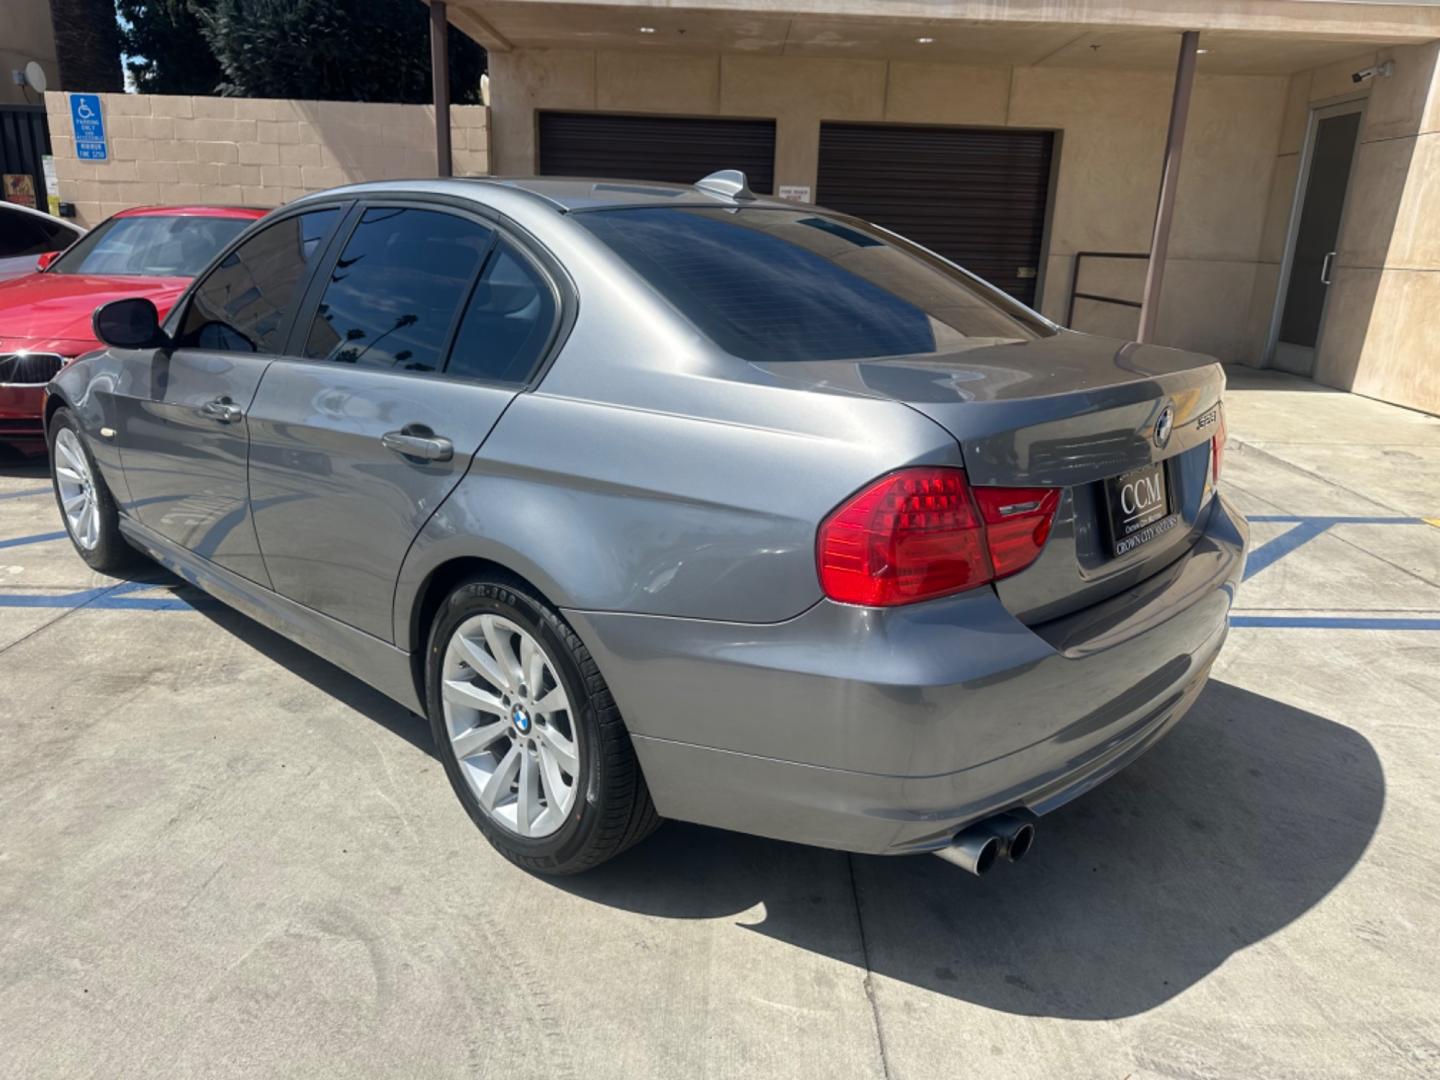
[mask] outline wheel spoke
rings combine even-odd
[[[484,724],[471,728],[452,738],[451,742],[457,758],[462,760],[483,751],[504,735],[510,727],[509,722],[501,720]]]
[[[456,634],[454,640],[459,647],[465,661],[488,682],[497,689],[509,690],[513,689],[509,681],[509,673],[475,641],[462,634]]]
[[[480,803],[487,812],[493,812],[499,799],[509,792],[510,784],[519,768],[522,752],[518,744],[512,744],[510,748],[494,771],[485,781],[483,786],[478,793]]]
[[[549,715],[560,712],[569,712],[568,698],[562,686],[558,684],[542,698],[535,702],[535,711],[542,715]]]
[[[499,697],[482,689],[463,679],[444,680],[442,688],[443,700],[460,707],[490,713],[499,717],[508,717],[509,712]]]
[[[578,776],[579,765],[574,743],[554,728],[548,725],[538,725],[536,729],[542,742],[550,749],[560,767],[573,777]]]
[[[519,666],[510,645],[508,633],[500,626],[494,616],[488,615],[482,617],[481,624],[486,642],[494,659],[505,679],[504,687],[512,691],[517,690],[519,683]]]
[[[86,508],[87,498],[85,492],[81,491],[73,495],[66,497],[62,495],[62,503],[66,513],[73,518],[79,515]]]
[[[56,475],[67,482],[78,486],[83,483],[82,477],[73,468],[56,464]]]
[[[533,696],[542,686],[544,674],[544,654],[529,635],[523,635],[521,639],[520,662],[523,680],[529,695]]]
[[[553,750],[548,743],[541,741],[538,747],[538,752],[542,785],[547,802],[553,810],[564,806],[568,792]]]
[[[522,836],[530,836],[531,826],[538,816],[539,804],[539,788],[535,755],[522,751],[519,778],[516,808],[517,829]]]

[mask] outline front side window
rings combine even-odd
[[[193,291],[180,334],[181,346],[223,351],[275,353],[283,349],[282,335],[288,315],[297,301],[310,265],[339,216],[339,209],[325,208],[293,216],[268,226],[230,252]]]
[[[508,383],[524,383],[531,377],[550,339],[557,308],[554,293],[541,273],[507,242],[501,241],[491,256],[469,302],[445,369],[447,374]]]
[[[203,269],[215,255],[252,223],[252,219],[187,215],[145,215],[111,218],[79,239],[50,268],[50,273],[133,276],[193,277]]]
[[[495,235],[491,229],[457,215],[416,208],[376,207],[368,208],[340,254],[307,336],[304,355],[309,358],[369,367],[422,372],[438,372],[455,317],[464,302]]]
[[[731,354],[753,361],[852,359],[951,352],[973,346],[1027,341],[1055,333],[1052,327],[1018,303],[920,249],[857,222],[793,210],[645,207],[576,213],[574,219],[595,234],[706,335]]]

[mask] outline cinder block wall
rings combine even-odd
[[[46,100],[60,199],[75,203],[79,222],[92,226],[123,207],[161,203],[235,204],[273,207],[312,191],[358,181],[435,175],[434,111],[432,106],[294,100],[123,94],[101,94],[110,158],[104,163],[77,159],[66,94],[49,91]],[[454,106],[450,112],[455,175],[478,175],[490,172],[489,111],[485,106]]]

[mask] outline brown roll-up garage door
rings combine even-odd
[[[774,120],[721,119],[544,112],[539,115],[539,170],[542,175],[647,180],[691,184],[720,169],[739,169],[746,173],[751,189],[758,193],[772,194],[776,128]]]
[[[949,258],[1026,303],[1033,304],[1043,241],[1054,133],[886,125],[826,123],[821,126],[816,200],[822,205],[875,222]]]

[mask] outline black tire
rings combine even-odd
[[[501,854],[525,870],[548,875],[567,875],[583,872],[617,855],[653,832],[660,824],[622,718],[605,681],[588,650],[558,612],[517,581],[483,576],[458,585],[442,604],[432,624],[426,659],[427,708],[437,751],[456,794],[478,828]],[[537,840],[521,836],[489,818],[463,774],[448,735],[441,697],[441,677],[445,651],[455,630],[467,619],[486,613],[499,615],[527,631],[548,654],[573,708],[581,765],[576,796],[567,818],[552,835]]]
[[[68,407],[62,407],[54,413],[47,431],[47,447],[49,451],[51,481],[62,523],[77,553],[92,569],[107,573],[114,573],[134,565],[140,558],[139,553],[127,543],[120,530],[118,508],[96,463],[79,422]],[[98,536],[95,544],[88,548],[77,538],[64,508],[56,475],[57,463],[56,440],[64,429],[75,435],[89,469],[92,494],[98,508]]]

